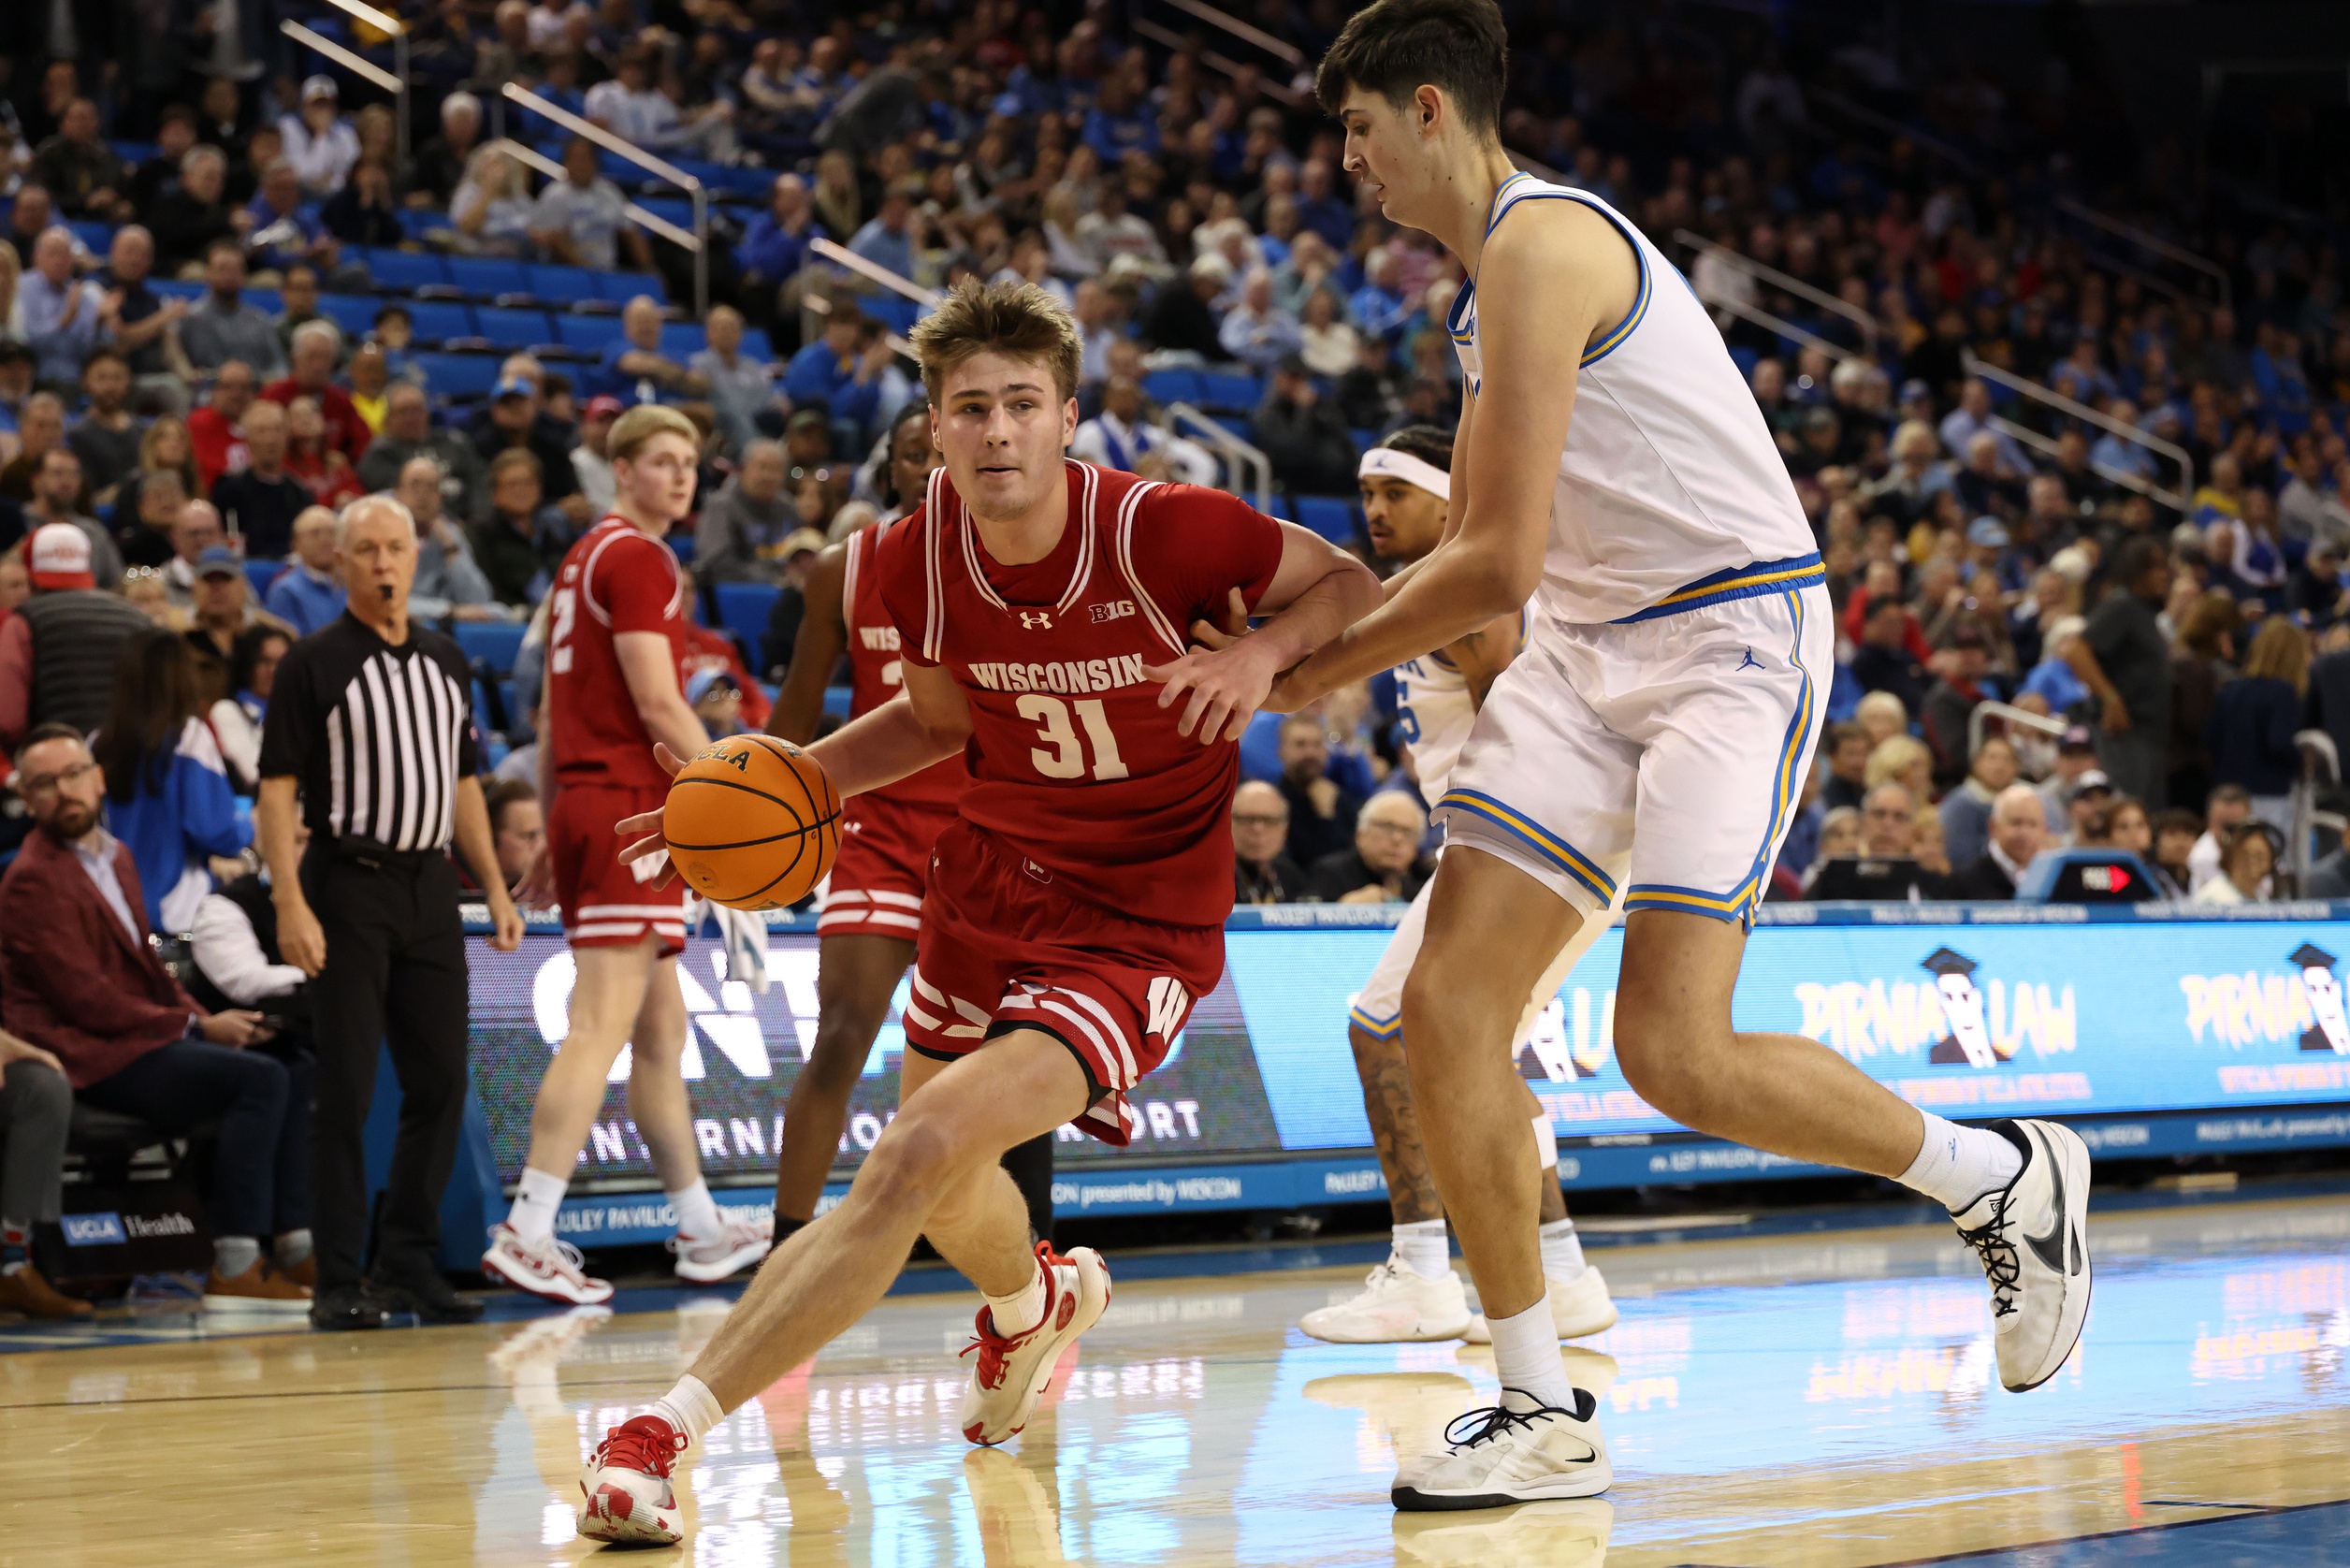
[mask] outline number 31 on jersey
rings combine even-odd
[[[1122,759],[1101,699],[1085,699],[1070,704],[1055,696],[1033,694],[1021,697],[1016,707],[1021,717],[1038,724],[1037,739],[1044,744],[1031,750],[1032,762],[1043,777],[1071,779],[1088,776],[1086,755],[1089,746],[1093,756],[1090,777],[1096,781],[1124,778],[1129,773]],[[1085,733],[1082,740],[1071,723],[1071,705]]]

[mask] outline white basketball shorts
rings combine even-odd
[[[1628,860],[1629,885],[1619,890],[1627,912],[1664,908],[1749,924],[1790,823],[1817,743],[1833,676],[1834,632],[1830,597],[1815,577],[1804,586],[1667,609],[1612,624],[1567,625],[1538,616],[1525,649],[1495,682],[1437,808],[1451,845],[1471,845],[1523,870],[1588,915],[1619,896],[1618,878],[1609,868]]]

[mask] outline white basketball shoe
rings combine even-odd
[[[1559,1340],[1567,1340],[1599,1334],[1617,1322],[1618,1314],[1603,1275],[1596,1267],[1588,1266],[1571,1280],[1550,1275],[1547,1280],[1549,1306]],[[1480,1312],[1472,1316],[1467,1329],[1460,1337],[1469,1344],[1491,1344],[1491,1333],[1485,1315]]]
[[[526,1241],[512,1227],[502,1222],[492,1228],[490,1244],[480,1265],[485,1275],[549,1299],[574,1305],[596,1305],[611,1299],[614,1287],[606,1281],[585,1274],[583,1257],[578,1249],[551,1236],[536,1242]]]
[[[999,1444],[1019,1433],[1029,1420],[1064,1349],[1096,1323],[1110,1299],[1111,1286],[1107,1270],[1096,1251],[1080,1246],[1065,1256],[1052,1252],[1049,1242],[1038,1241],[1035,1251],[1043,1268],[1047,1292],[1042,1319],[1021,1334],[1002,1335],[995,1331],[989,1308],[983,1305],[975,1316],[975,1336],[963,1354],[979,1353],[973,1378],[964,1399],[959,1425],[967,1440],[985,1446]]]
[[[1486,1509],[1530,1502],[1594,1496],[1612,1485],[1612,1470],[1598,1419],[1596,1396],[1576,1388],[1574,1409],[1546,1406],[1517,1389],[1504,1388],[1499,1405],[1468,1412],[1447,1429],[1448,1448],[1419,1462],[1401,1466],[1390,1495],[1397,1509],[1414,1512]]]
[[[2048,1380],[2064,1365],[2078,1343],[2091,1299],[2092,1270],[2084,1233],[2090,1162],[2086,1145],[2077,1134],[2061,1125],[2042,1120],[2001,1120],[1990,1125],[2024,1152],[2024,1165],[2009,1185],[1986,1194],[1952,1217],[1960,1235],[1978,1253],[1991,1286],[1997,1359],[2002,1384],[2011,1391],[2026,1391]]]
[[[1428,1279],[1391,1256],[1370,1271],[1363,1290],[1347,1300],[1306,1313],[1298,1326],[1307,1335],[1334,1343],[1367,1343],[1440,1341],[1459,1338],[1472,1321],[1463,1283],[1450,1268],[1437,1279]]]
[[[744,1217],[720,1210],[724,1224],[718,1236],[705,1239],[689,1236],[681,1230],[666,1243],[676,1257],[675,1271],[678,1278],[696,1284],[714,1284],[762,1260],[772,1248],[774,1226],[770,1216]]]
[[[671,1480],[675,1464],[689,1445],[687,1437],[660,1416],[647,1414],[610,1430],[588,1459],[580,1483],[585,1499],[577,1528],[581,1537],[605,1543],[643,1546],[671,1546],[683,1538],[681,1513]]]

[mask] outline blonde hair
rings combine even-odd
[[[660,433],[671,433],[685,439],[699,454],[702,443],[694,423],[676,408],[655,404],[638,404],[616,418],[607,435],[607,459],[615,463],[633,459],[644,445]]]
[[[2282,679],[2293,687],[2298,695],[2306,691],[2311,654],[2310,638],[2299,626],[2282,617],[2268,617],[2252,641],[2241,673],[2247,677],[2265,677]]]
[[[1873,714],[1885,713],[1889,710],[1897,730],[1907,726],[1908,713],[1898,695],[1889,691],[1879,690],[1865,693],[1854,710],[1854,721],[1864,723]]]
[[[1888,737],[1873,750],[1864,767],[1864,781],[1865,789],[1873,789],[1886,782],[1904,783],[1904,773],[1920,761],[1931,766],[1932,756],[1924,743],[1908,734],[1896,734]]]
[[[920,363],[927,394],[934,405],[941,399],[946,374],[980,353],[996,352],[1014,358],[1042,361],[1050,370],[1062,400],[1075,396],[1082,358],[1082,341],[1072,316],[1049,294],[1033,283],[986,283],[968,278],[955,287],[909,334]]]

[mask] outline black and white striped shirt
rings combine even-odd
[[[479,769],[479,746],[471,708],[471,676],[463,655],[451,637],[412,622],[408,641],[396,648],[347,612],[328,627],[297,644],[281,661],[268,705],[259,768],[262,777],[292,776],[299,780],[305,820],[314,835],[362,840],[401,851],[442,849],[453,838],[457,783]]]

